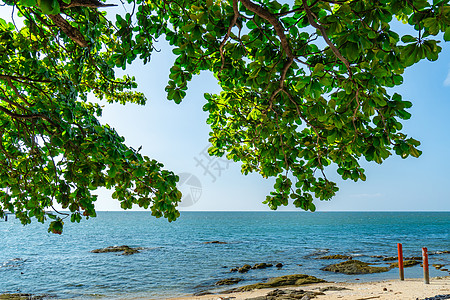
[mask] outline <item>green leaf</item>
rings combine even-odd
[[[448,26],[444,33],[444,36],[443,37],[445,41],[450,41],[450,26]]]

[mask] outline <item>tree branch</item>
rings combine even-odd
[[[219,47],[219,52],[221,57],[222,63],[219,73],[223,70],[225,62],[225,60],[223,52],[223,48],[226,42],[229,38],[231,33],[232,28],[236,25],[237,19],[239,15],[238,5],[237,4],[237,0],[233,0],[233,6],[234,16],[232,20],[225,36]]]
[[[337,58],[342,61],[347,68],[349,73],[350,77],[352,76],[352,72],[350,68],[350,65],[347,59],[344,57],[342,55],[336,47],[330,40],[327,35],[325,28],[317,23],[314,18],[313,14],[310,8],[307,4],[307,0],[302,0],[302,3],[306,13],[309,22],[312,26],[320,31],[324,39],[327,44],[331,49]]]
[[[88,47],[88,44],[83,36],[78,29],[70,25],[61,15],[57,14],[55,15],[48,15],[48,17],[52,20],[54,24],[58,27],[71,39],[81,47]]]

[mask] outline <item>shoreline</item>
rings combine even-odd
[[[367,282],[327,282],[303,285],[299,286],[290,286],[274,288],[268,288],[242,292],[222,293],[198,296],[190,295],[180,297],[166,298],[172,300],[227,300],[240,300],[258,298],[254,300],[273,299],[278,299],[271,297],[265,297],[268,293],[275,294],[280,290],[284,293],[288,293],[302,290],[306,292],[312,292],[304,299],[331,300],[364,300],[368,299],[389,300],[411,300],[422,299],[439,295],[450,295],[450,275],[443,277],[434,277],[430,279],[430,284],[425,284],[422,278],[409,278],[404,281],[397,280],[387,280]],[[323,293],[319,294],[314,295],[314,293]]]

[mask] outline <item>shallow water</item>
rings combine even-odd
[[[13,292],[54,295],[60,298],[163,298],[213,289],[217,280],[230,277],[241,277],[245,279],[242,285],[264,280],[270,277],[299,273],[311,275],[331,281],[343,281],[389,279],[398,278],[398,268],[385,273],[363,275],[346,275],[320,271],[323,266],[340,261],[316,260],[317,255],[334,254],[349,254],[360,260],[381,263],[371,255],[396,256],[397,242],[403,243],[404,256],[421,256],[421,247],[428,247],[429,252],[450,250],[450,212],[320,212],[316,213],[294,212],[183,212],[179,220],[169,223],[165,220],[152,218],[148,212],[100,212],[96,218],[76,224],[67,223],[62,236],[47,233],[47,226],[36,223],[23,227],[17,220],[11,218],[6,222],[0,222],[0,293]],[[139,253],[128,256],[122,256],[115,253],[89,253],[92,249],[124,244],[134,247],[146,247]],[[252,270],[245,274],[229,273],[229,269],[247,263],[251,265],[260,262],[283,263],[284,267],[280,269],[274,267],[262,270]],[[437,263],[450,265],[450,254],[430,255],[430,264]],[[420,266],[405,269],[405,277],[422,277],[422,271]],[[448,276],[448,272],[438,271],[431,267],[431,276]],[[228,244],[203,244],[215,240],[224,241]]]

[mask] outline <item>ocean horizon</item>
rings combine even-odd
[[[330,281],[368,281],[398,278],[398,269],[394,268],[384,273],[357,275],[346,275],[321,270],[324,266],[342,261],[316,259],[324,255],[342,254],[371,263],[375,266],[387,266],[390,262],[383,261],[379,257],[397,256],[397,243],[402,243],[405,257],[421,255],[421,247],[427,247],[430,254],[430,276],[448,276],[448,272],[435,269],[432,264],[450,265],[450,255],[441,252],[450,250],[450,212],[419,212],[415,211],[395,212],[324,211],[312,213],[300,211],[182,211],[179,220],[171,223],[164,219],[156,219],[147,211],[99,211],[97,217],[77,223],[66,222],[62,236],[47,233],[47,224],[34,223],[24,226],[11,215],[8,222],[0,222],[0,293],[26,293],[38,295],[47,295],[61,299],[90,299],[102,297],[110,299],[144,298],[161,299],[207,291],[219,291],[231,287],[219,288],[214,284],[219,280],[232,277],[243,278],[241,283],[232,287],[264,281],[268,278],[291,274],[307,274]],[[140,248],[139,253],[124,256],[117,253],[91,253],[92,250],[116,245],[126,245]],[[230,269],[246,264],[253,265],[258,263],[283,264],[282,268],[273,267],[241,273],[230,273]],[[418,265],[405,269],[405,278],[417,278],[422,276],[422,268]],[[217,240],[222,243],[206,243]]]

